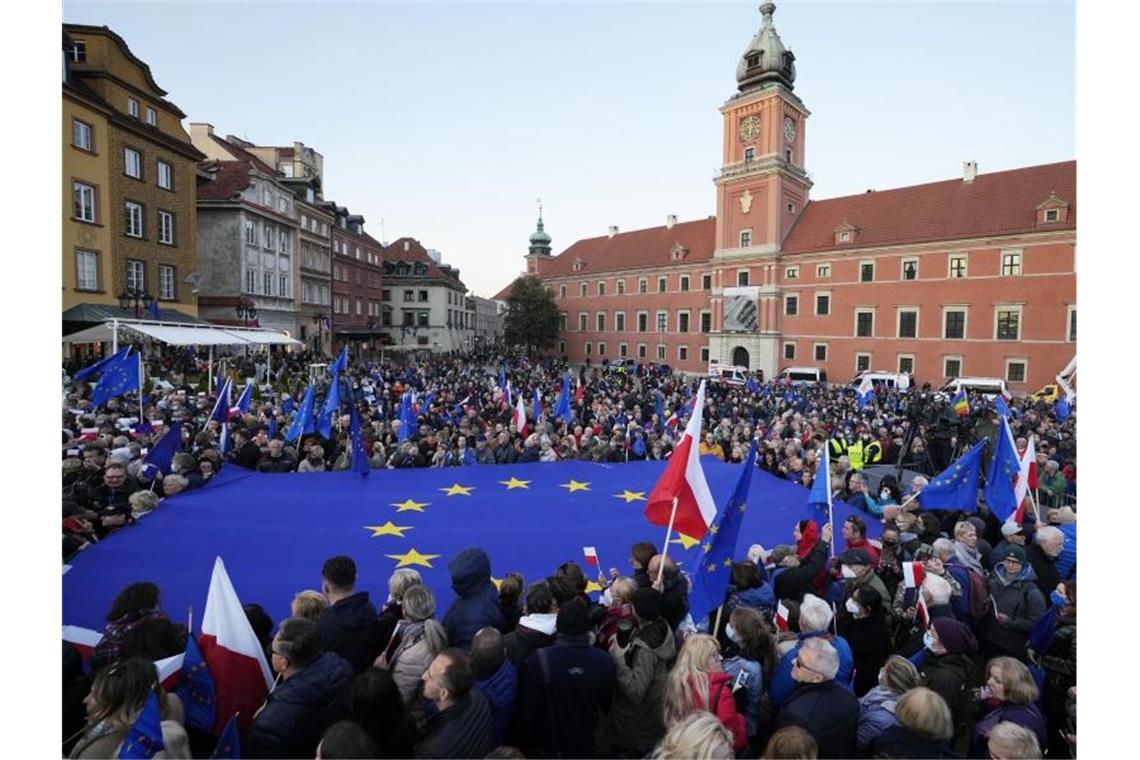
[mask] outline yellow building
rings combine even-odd
[[[154,318],[148,303],[155,300],[158,316],[167,321],[197,321],[197,242],[196,195],[199,161],[205,157],[193,146],[181,122],[185,115],[155,82],[147,64],[134,56],[123,39],[106,27],[63,24],[63,269],[62,298],[64,335],[108,318]],[[129,301],[120,298],[127,293],[135,296]]]

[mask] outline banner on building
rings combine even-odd
[[[724,289],[724,330],[730,332],[755,332],[759,327],[758,311],[759,287],[729,287]]]

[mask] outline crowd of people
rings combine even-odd
[[[411,568],[394,571],[381,598],[369,595],[384,579],[358,578],[351,557],[332,557],[319,572],[320,588],[295,596],[291,617],[275,625],[257,603],[245,608],[279,682],[244,737],[243,754],[253,757],[1004,757],[1075,757],[1076,673],[1075,426],[1041,403],[1014,399],[1009,423],[1020,450],[1033,441],[1041,477],[1021,520],[1001,522],[982,504],[975,511],[925,510],[912,495],[927,484],[921,474],[903,488],[896,477],[864,478],[867,466],[886,463],[933,476],[970,442],[997,434],[998,416],[979,397],[964,420],[930,390],[882,391],[865,407],[843,386],[788,386],[755,378],[745,387],[709,384],[701,452],[741,463],[754,436],[764,444],[757,467],[810,487],[827,446],[834,495],[864,512],[835,526],[806,519],[789,526],[788,545],[740,547],[724,604],[706,620],[693,620],[688,603],[689,579],[650,542],[632,545],[628,569],[595,580],[572,562],[537,580],[510,573],[496,589],[485,550],[472,547],[449,559],[456,599],[446,612],[435,610],[435,594]],[[690,414],[696,381],[658,366],[620,373],[604,366],[573,369],[570,421],[554,416],[567,367],[563,362],[497,354],[432,359],[401,365],[356,361],[339,374],[341,400],[330,434],[283,440],[310,375],[310,356],[292,354],[267,366],[235,361],[234,378],[254,377],[260,389],[247,410],[228,413],[227,448],[202,379],[202,361],[188,352],[154,355],[147,373],[166,382],[147,389],[141,405],[129,395],[92,410],[87,384],[64,381],[64,558],[189,488],[200,488],[227,466],[278,472],[348,469],[347,407],[359,409],[373,467],[464,466],[522,461],[661,459],[669,455]],[[187,632],[163,613],[157,586],[143,582],[124,589],[107,613],[106,630],[85,671],[75,648],[64,645],[64,749],[73,757],[110,757],[151,693],[159,695],[167,757],[198,756],[203,739],[184,727],[183,706],[159,685],[152,662],[184,650]],[[145,462],[145,452],[177,421],[184,439],[166,474]],[[400,431],[400,402],[413,391],[420,406],[411,430]],[[519,395],[531,417],[524,436],[510,422]],[[598,601],[585,593],[589,580],[605,585]],[[867,525],[881,522],[881,539],[869,540]],[[532,419],[536,390],[543,411]]]

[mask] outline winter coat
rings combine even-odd
[[[732,693],[733,679],[725,672],[708,672],[708,704],[703,704],[697,692],[696,683],[690,683],[692,701],[700,709],[706,710],[714,714],[726,728],[730,730],[734,739],[734,750],[739,753],[747,744],[747,720],[737,709],[735,700]]]
[[[1009,721],[1028,729],[1036,734],[1040,748],[1048,747],[1048,741],[1045,720],[1037,706],[1033,704],[1025,705],[1001,702],[975,725],[971,739],[969,757],[988,757],[988,733],[1000,722]]]
[[[662,609],[662,615],[673,630],[676,630],[689,611],[689,606],[687,582],[680,572],[671,573],[667,569],[663,577],[664,587]]]
[[[890,631],[887,621],[886,611],[881,607],[868,616],[861,618],[848,617],[839,624],[843,639],[850,645],[854,667],[854,693],[860,697],[876,686],[878,679],[878,672],[892,652]]]
[[[349,705],[349,690],[353,677],[353,670],[349,663],[334,653],[326,651],[286,680],[278,684],[252,722],[243,745],[245,756],[252,758],[313,758],[322,733],[334,723],[347,717]]]
[[[776,600],[772,584],[764,581],[761,586],[743,590],[737,590],[734,585],[729,585],[727,598],[721,620],[727,621],[732,611],[739,607],[747,607],[759,610],[766,617],[771,617],[776,607]]]
[[[392,678],[400,692],[405,704],[411,705],[415,703],[421,692],[423,674],[430,665],[435,655],[430,646],[424,630],[424,622],[405,622],[400,631],[401,640],[399,644],[389,659],[388,665]]]
[[[902,694],[882,686],[875,686],[860,699],[856,746],[856,756],[861,757],[866,756],[867,747],[871,740],[890,727],[899,725],[895,712],[896,705]]]
[[[616,672],[616,689],[609,713],[609,731],[614,748],[644,756],[650,752],[665,733],[662,714],[664,694],[669,672],[677,652],[674,635],[662,619],[645,625],[632,640],[630,647],[624,654],[614,657]]]
[[[1076,561],[1077,557],[1076,544],[1076,523],[1068,523],[1055,526],[1065,535],[1065,540],[1061,555],[1057,558],[1056,568],[1061,579],[1076,579]]]
[[[185,652],[187,632],[185,625],[172,622],[163,611],[153,609],[131,611],[106,624],[103,636],[96,645],[91,656],[89,668],[92,674],[117,661],[137,656],[152,660],[160,660]]]
[[[797,684],[775,716],[773,728],[777,730],[787,726],[795,725],[805,729],[814,737],[818,745],[818,758],[849,758],[854,756],[857,734],[859,711],[859,702],[851,691],[832,680],[816,684]]]
[[[825,571],[829,545],[821,540],[815,544],[805,558],[801,559],[798,566],[785,568],[774,580],[774,590],[776,598],[801,601],[805,593],[817,593],[821,590],[816,583],[818,577]]]
[[[608,649],[611,642],[616,636],[618,630],[618,626],[621,621],[628,621],[635,630],[638,624],[632,604],[611,604],[605,611],[605,615],[597,633],[596,644],[599,648]]]
[[[280,457],[273,457],[268,454],[263,455],[257,466],[258,471],[264,473],[286,473],[294,471],[297,466],[297,461],[293,457],[283,451]]]
[[[898,724],[888,728],[870,741],[867,750],[867,756],[879,758],[896,758],[902,760],[913,758],[956,758],[961,757],[946,743],[941,743],[919,735],[909,729]],[[985,757],[989,755],[972,755],[970,757]]]
[[[798,634],[795,646],[783,655],[772,674],[770,693],[775,706],[780,707],[797,685],[791,675],[792,665],[804,640],[817,636],[821,636],[828,640],[836,649],[839,657],[839,669],[834,680],[839,684],[850,687],[854,670],[854,657],[849,643],[841,637],[831,635],[829,630],[808,634]]]
[[[1044,597],[1048,598],[1062,580],[1057,567],[1057,559],[1048,556],[1038,544],[1034,543],[1026,548],[1026,557],[1036,576],[1036,582]]]
[[[523,615],[514,631],[504,636],[503,642],[509,660],[519,669],[536,650],[553,644],[555,636],[556,614],[552,613]]]
[[[358,592],[339,600],[325,609],[318,620],[318,629],[323,650],[334,652],[349,662],[356,674],[362,673],[372,665],[386,641],[380,639],[380,623],[374,607],[369,600],[369,592]]]
[[[448,567],[452,580],[452,587],[457,596],[443,619],[443,624],[451,645],[463,649],[468,648],[476,632],[484,627],[501,627],[502,621],[498,593],[491,581],[490,561],[486,552],[478,548],[469,548],[461,551],[449,562]]]
[[[981,637],[995,648],[1018,658],[1023,657],[1029,630],[1046,610],[1045,600],[1036,584],[1036,577],[1031,566],[1025,565],[1017,579],[1006,579],[1004,566],[998,565],[989,579],[989,591],[998,611],[1009,617],[1005,624],[999,623],[995,615],[989,614],[982,623]]]
[[[508,660],[504,659],[497,671],[485,679],[476,681],[475,687],[487,698],[492,714],[492,748],[502,744],[512,721],[516,699],[518,684],[517,668]]]
[[[377,618],[377,637],[380,647],[380,651],[384,651],[388,646],[400,622],[403,618],[403,611],[401,602],[393,600],[387,603],[380,612]]]
[[[111,729],[104,724],[100,724],[81,737],[68,758],[89,758],[93,760],[119,757],[120,747],[129,732],[128,729]],[[152,756],[157,759],[174,758],[189,760],[192,756],[187,734],[182,724],[173,720],[162,720],[161,726],[164,748]]]
[[[747,696],[746,707],[747,735],[751,738],[759,735],[761,705],[764,691],[763,674],[762,668],[759,662],[745,658],[741,653],[734,656],[726,657],[723,661],[722,666],[734,684],[740,673],[746,673],[746,684],[744,688]]]
[[[492,709],[486,697],[477,689],[473,689],[444,711],[435,713],[428,719],[421,738],[414,747],[414,758],[484,758],[494,747]]]
[[[939,694],[951,710],[953,723],[956,728],[962,725],[971,708],[971,697],[967,687],[971,680],[973,669],[973,661],[969,654],[963,653],[950,653],[938,655],[925,651],[926,658],[921,667],[922,684]]]
[[[591,646],[588,634],[574,635],[558,634],[554,645],[537,650],[524,664],[520,674],[515,728],[519,747],[528,757],[597,757],[595,737],[599,716],[609,711],[615,685],[616,668],[610,655]]]

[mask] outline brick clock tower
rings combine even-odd
[[[807,203],[811,182],[804,169],[805,122],[810,113],[793,91],[795,77],[794,54],[783,45],[773,24],[774,3],[761,4],[762,26],[741,57],[736,74],[739,91],[719,109],[724,116],[722,173],[714,180],[717,190],[717,221],[712,300],[714,332],[709,336],[710,358],[763,371],[770,378],[778,370],[780,338],[780,253],[782,243]],[[725,288],[749,288],[726,295]]]

